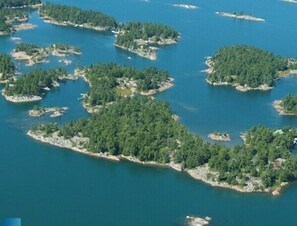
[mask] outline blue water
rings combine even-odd
[[[25,135],[28,128],[39,122],[57,122],[62,124],[69,121],[88,116],[78,99],[81,93],[87,93],[88,87],[83,80],[63,82],[60,87],[49,92],[44,100],[37,103],[19,104],[10,104],[0,97],[0,179],[0,218],[9,217],[21,217],[23,225],[33,226],[98,225],[183,225],[185,215],[212,216],[212,225],[297,225],[295,216],[297,199],[295,194],[297,189],[296,183],[292,184],[278,197],[273,197],[269,194],[243,194],[206,185],[185,175],[171,170],[140,166],[126,162],[116,163],[106,160],[96,159],[63,149],[35,142]],[[290,93],[296,93],[297,77],[291,77],[277,81],[275,89],[267,92],[256,92],[241,93],[230,87],[210,87],[205,81],[206,75],[200,72],[205,68],[204,58],[213,54],[218,48],[233,44],[248,44],[263,48],[280,55],[297,58],[296,26],[297,4],[291,4],[276,0],[249,1],[245,0],[172,1],[168,0],[151,0],[147,2],[138,0],[111,0],[107,2],[102,0],[69,1],[63,0],[55,0],[50,2],[73,5],[86,9],[95,9],[114,16],[118,21],[123,22],[136,20],[157,22],[169,25],[181,32],[182,38],[177,45],[163,48],[158,51],[158,61],[150,61],[113,47],[114,38],[111,34],[73,28],[61,27],[44,23],[38,16],[37,11],[31,14],[30,22],[39,26],[34,30],[17,32],[11,36],[21,38],[23,42],[35,43],[41,46],[47,46],[54,43],[62,43],[74,45],[81,48],[83,55],[70,58],[74,64],[66,66],[53,56],[49,63],[28,67],[22,62],[17,64],[19,71],[24,73],[36,68],[64,67],[71,73],[75,67],[97,63],[115,62],[140,68],[152,66],[168,70],[175,79],[175,87],[156,96],[160,99],[166,100],[185,125],[193,132],[207,140],[207,134],[213,131],[224,131],[230,133],[232,140],[231,145],[241,143],[239,133],[259,124],[271,127],[297,126],[297,117],[280,117],[272,106],[272,102]],[[60,119],[51,119],[47,117],[32,120],[26,112],[36,104],[40,106],[69,106],[69,111]],[[215,11],[242,11],[267,19],[262,23],[240,21],[215,15]],[[8,37],[0,37],[0,52],[10,53],[17,44]],[[175,3],[193,4],[201,7],[196,10],[188,10],[171,6]]]

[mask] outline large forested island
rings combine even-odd
[[[88,119],[83,119],[69,123],[62,127],[52,124],[34,126],[27,134],[38,140],[55,145],[72,149],[90,155],[118,160],[123,158],[128,160],[145,164],[157,164],[171,167],[178,170],[183,170],[195,178],[202,180],[212,185],[230,188],[244,192],[263,191],[268,192],[279,191],[280,187],[297,178],[297,156],[292,153],[297,130],[292,128],[285,128],[281,130],[270,129],[262,127],[256,127],[248,131],[246,135],[245,144],[232,148],[228,148],[222,145],[206,143],[199,137],[190,133],[186,128],[172,118],[172,112],[166,103],[142,96],[137,95],[118,100],[111,105],[101,108]]]
[[[11,58],[11,57],[6,54],[0,54],[0,83],[5,83],[9,80],[13,78],[15,74],[15,66]]]
[[[156,55],[155,51],[157,46],[163,45],[174,44],[178,41],[179,33],[173,29],[165,25],[151,23],[129,22],[118,27],[117,37],[115,43],[116,46],[135,53],[143,57],[148,58],[152,60],[156,60]]]
[[[38,69],[33,71],[27,74],[23,75],[16,80],[14,80],[7,82],[5,87],[2,93],[6,100],[13,102],[29,102],[34,101],[41,100],[44,95],[46,91],[50,90],[50,88],[54,87],[59,86],[59,82],[67,76],[65,69],[59,68],[57,69],[42,70]]]
[[[279,113],[281,115],[297,115],[297,95],[290,94],[286,96],[281,100],[278,100],[274,101],[273,105]]]
[[[117,28],[117,24],[114,18],[105,14],[91,10],[83,10],[79,8],[70,6],[56,4],[48,3],[44,3],[39,9],[40,14],[44,19],[47,22],[59,25],[69,26],[73,26],[87,28],[101,31],[108,30],[113,30]]]
[[[263,90],[273,89],[274,80],[291,73],[291,70],[296,69],[297,65],[296,60],[278,56],[261,49],[244,45],[240,46],[236,45],[237,46],[230,46],[219,49],[213,57],[209,58],[206,62],[209,68],[207,71],[208,75],[207,82],[213,85],[231,85],[235,86],[237,90],[241,91],[256,90],[254,89]]]
[[[96,111],[101,107],[110,104],[124,97],[130,96],[139,93],[143,95],[151,95],[169,88],[172,87],[172,79],[169,78],[168,72],[159,70],[155,68],[150,68],[139,70],[126,66],[122,66],[112,63],[107,64],[98,64],[76,70],[75,75],[79,76],[83,76],[90,85],[90,89],[85,98],[84,105],[90,113]]]
[[[41,0],[0,0],[0,9],[3,8],[15,8],[35,6],[41,4]]]

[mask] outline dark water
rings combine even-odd
[[[23,225],[33,226],[98,225],[183,225],[185,215],[212,216],[214,226],[225,225],[297,225],[296,216],[296,183],[291,185],[278,197],[273,197],[269,194],[242,194],[232,191],[211,187],[193,179],[184,174],[167,169],[140,166],[126,162],[118,163],[89,157],[63,149],[35,142],[25,135],[28,128],[37,122],[50,121],[61,123],[88,116],[78,99],[81,93],[86,93],[89,87],[81,80],[64,82],[60,87],[49,92],[45,99],[37,104],[41,106],[70,106],[69,111],[60,119],[50,119],[46,117],[34,119],[28,117],[27,110],[32,108],[35,104],[10,104],[0,97],[0,179],[0,217],[21,217]],[[239,133],[255,125],[262,124],[270,127],[297,126],[297,117],[280,117],[272,106],[272,102],[283,97],[288,93],[296,93],[297,77],[290,77],[276,82],[276,87],[272,91],[241,93],[229,87],[212,87],[205,83],[206,75],[199,71],[205,69],[204,58],[214,53],[218,48],[232,44],[248,44],[263,48],[280,55],[297,57],[296,26],[297,4],[291,4],[275,0],[250,1],[246,0],[171,1],[151,0],[147,2],[135,0],[113,0],[109,1],[97,0],[76,1],[56,0],[50,2],[75,5],[87,9],[95,9],[114,16],[120,22],[138,20],[164,23],[171,26],[181,32],[182,36],[181,40],[177,45],[163,48],[158,52],[158,61],[150,61],[117,49],[113,47],[114,37],[107,33],[100,33],[88,30],[60,27],[44,23],[39,18],[37,12],[32,13],[30,22],[39,26],[34,30],[17,32],[11,36],[21,38],[23,42],[35,43],[42,46],[47,46],[54,43],[64,43],[80,47],[83,54],[78,57],[70,57],[73,63],[67,67],[52,56],[49,63],[28,67],[23,63],[17,64],[21,73],[27,72],[37,67],[46,68],[62,66],[72,72],[75,67],[99,62],[104,63],[112,61],[141,68],[151,66],[168,70],[175,79],[175,87],[157,96],[158,98],[168,101],[173,109],[181,118],[181,123],[185,124],[190,130],[206,139],[208,133],[214,131],[225,131],[231,134],[232,140],[231,145],[240,143]],[[240,21],[215,15],[215,11],[242,11],[267,19],[262,23]],[[0,52],[11,52],[16,43],[9,36],[0,38]],[[193,4],[201,7],[196,10],[188,10],[171,6],[175,3]]]

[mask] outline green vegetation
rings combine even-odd
[[[83,119],[69,123],[62,127],[53,124],[35,126],[32,130],[43,130],[49,137],[54,131],[59,131],[59,135],[68,139],[76,136],[89,138],[89,142],[85,144],[85,148],[95,153],[100,152],[107,152],[113,155],[120,155],[133,156],[143,161],[155,161],[161,163],[167,163],[171,161],[181,164],[184,168],[189,169],[208,164],[211,170],[219,173],[219,176],[215,176],[219,181],[223,181],[229,184],[243,186],[249,181],[253,181],[257,184],[256,189],[262,189],[279,185],[282,182],[291,181],[297,179],[297,156],[292,154],[293,140],[297,134],[297,130],[286,128],[282,130],[277,130],[260,127],[256,127],[247,132],[246,139],[246,145],[242,145],[231,148],[216,144],[210,144],[205,142],[199,137],[190,133],[186,128],[172,118],[172,113],[167,104],[159,101],[137,95],[135,96],[122,99],[107,107],[101,108],[99,112],[91,115],[89,119]]]
[[[20,77],[15,81],[11,81],[6,84],[5,89],[5,95],[10,96],[42,96],[46,87],[51,88],[65,76],[67,75],[65,69],[60,68],[58,69],[51,69],[46,71],[38,69],[31,72]]]
[[[25,6],[30,6],[38,4],[41,4],[41,0],[0,0],[0,9],[3,8],[22,7]]]
[[[38,53],[39,53],[41,48],[38,46],[34,44],[22,43],[18,43],[16,47],[15,52],[25,52],[28,56],[32,56]]]
[[[178,32],[171,28],[165,25],[150,23],[130,22],[119,26],[119,33],[116,40],[116,45],[130,49],[136,49],[141,48],[139,47],[148,49],[151,45],[162,44],[167,44],[163,41],[167,39],[176,42],[179,36]]]
[[[55,50],[59,52],[67,53],[71,53],[80,54],[81,52],[81,50],[79,48],[72,46],[64,44],[57,43],[59,44],[52,44],[49,49],[51,49]]]
[[[286,96],[282,101],[282,105],[285,111],[289,113],[297,114],[297,95],[294,95],[290,94]]]
[[[10,32],[14,32],[14,27],[13,29],[12,25],[6,23],[6,21],[4,19],[0,18],[0,35],[6,35],[12,33]]]
[[[268,52],[254,47],[246,46],[229,46],[221,49],[217,52],[211,60],[213,68],[213,72],[209,74],[208,79],[211,83],[216,82],[227,82],[231,84],[238,84],[242,86],[248,85],[246,86],[253,88],[259,87],[260,85],[264,85],[273,86],[274,81],[279,75],[279,71],[285,71],[289,69],[289,63],[288,59],[282,57],[276,56]]]
[[[15,30],[12,24],[15,21],[24,21],[28,19],[28,12],[23,10],[18,9],[0,8],[0,35],[6,35],[11,33],[15,31]]]
[[[11,58],[11,57],[6,54],[0,54],[0,81],[7,80],[11,78],[15,75],[15,66]]]
[[[90,10],[83,10],[79,8],[70,6],[66,6],[57,4],[45,3],[40,8],[40,13],[42,16],[59,23],[63,23],[65,22],[69,25],[82,25],[90,27],[88,28],[93,28],[100,27],[106,30],[114,30],[117,26],[116,22],[113,18],[102,13]]]
[[[101,64],[91,65],[90,67],[82,68],[85,73],[86,79],[90,82],[91,86],[85,101],[89,106],[104,105],[108,103],[112,102],[121,98],[121,94],[117,88],[121,87],[131,90],[135,89],[135,92],[147,91],[153,89],[157,89],[161,87],[162,82],[166,81],[169,77],[168,72],[164,71],[157,70],[156,68],[150,68],[139,70],[126,66],[122,66],[112,63],[107,64]],[[126,90],[125,94],[128,94],[127,90]]]

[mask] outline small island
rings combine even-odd
[[[264,91],[272,89],[274,84],[274,80],[281,78],[294,73],[297,67],[297,63],[295,59],[291,59],[283,57],[277,56],[271,53],[261,49],[244,45],[240,46],[236,45],[221,48],[215,53],[213,57],[208,57],[205,64],[209,67],[205,71],[208,75],[207,82],[212,85],[232,85],[239,91],[262,90]]]
[[[281,1],[292,3],[297,3],[297,0],[283,0]]]
[[[231,141],[230,135],[226,133],[225,133],[213,132],[215,133],[211,133],[207,136],[212,140],[218,141],[222,141],[226,142],[227,141]]]
[[[82,76],[90,85],[90,90],[84,98],[84,106],[90,113],[98,111],[103,106],[111,104],[119,99],[138,94],[149,96],[173,87],[173,79],[169,77],[168,72],[159,70],[153,67],[141,70],[138,70],[131,67],[118,65],[113,63],[107,64],[97,64],[89,67],[85,67],[75,71],[75,76]]]
[[[63,115],[68,109],[68,107],[40,107],[34,106],[34,108],[28,112],[29,116],[34,117],[40,117],[48,113],[51,113],[50,116],[51,117],[53,118],[63,116]]]
[[[16,70],[15,66],[10,56],[6,54],[0,54],[0,83],[5,83],[14,78],[15,74],[15,70]]]
[[[17,79],[12,81],[7,82],[5,87],[2,91],[2,94],[5,98],[8,101],[16,103],[31,102],[41,100],[45,94],[45,92],[49,90],[53,87],[59,86],[59,82],[67,77],[67,73],[64,69],[60,68],[58,69],[50,69],[46,71],[38,69],[28,73],[28,74],[23,75]]]
[[[48,2],[44,4],[39,8],[40,15],[44,20],[46,22],[51,23],[56,25],[67,26],[71,26],[90,29],[100,31],[107,31],[116,30],[117,24],[114,18],[105,14],[91,10],[83,10],[79,8],[75,7],[57,4],[53,4]]]
[[[297,95],[295,95],[289,94],[281,100],[278,100],[274,101],[273,105],[277,111],[278,111],[280,115],[286,115],[297,116]]]
[[[257,17],[251,15],[245,14],[242,12],[238,12],[240,13],[236,12],[231,13],[223,12],[215,12],[216,14],[220,16],[233,18],[243,20],[247,20],[252,21],[261,22],[265,21],[265,19]]]
[[[186,225],[191,226],[203,226],[208,225],[211,220],[211,218],[210,217],[200,218],[202,217],[187,216],[186,219]]]
[[[41,5],[41,0],[0,0],[0,9],[5,8],[21,8],[30,7],[35,8]]]
[[[118,31],[116,33],[116,37],[115,46],[134,53],[142,57],[147,58],[151,60],[156,60],[157,56],[155,50],[157,50],[159,46],[165,45],[169,45],[177,43],[177,42],[180,37],[178,32],[169,27],[165,25],[151,23],[129,22],[118,27]]]
[[[47,60],[46,59],[50,54],[54,56],[63,57],[66,55],[71,54],[80,55],[81,53],[79,49],[75,47],[63,44],[54,44],[49,47],[45,48],[40,47],[34,44],[20,43],[16,45],[16,49],[12,52],[12,56],[17,60],[24,60],[28,62],[26,65],[31,66],[38,63],[43,63]]]
[[[174,7],[178,7],[188,9],[197,9],[198,7],[194,5],[184,4],[173,4]]]

